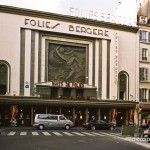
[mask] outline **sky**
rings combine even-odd
[[[74,16],[81,17],[98,20],[98,18],[102,15],[100,14],[104,14],[104,16],[107,16],[107,14],[118,16],[120,16],[128,18],[136,18],[136,1],[137,3],[137,4],[142,3],[143,0],[0,0],[0,5],[6,5],[18,7],[31,9],[43,11],[48,12]]]

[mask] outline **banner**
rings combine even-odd
[[[112,119],[111,124],[112,122],[115,126],[116,124],[116,120],[117,114],[117,110],[118,109],[114,108],[112,110],[111,116],[112,114]]]
[[[11,126],[17,126],[17,121],[18,107],[16,105],[12,105],[10,108],[11,112],[11,121],[10,119]]]
[[[134,109],[130,109],[129,114],[129,125],[134,125]]]

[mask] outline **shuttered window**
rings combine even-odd
[[[148,32],[148,42],[150,42],[150,32]]]
[[[148,98],[147,96],[149,95],[147,95],[148,93],[146,92],[150,91],[148,89],[140,88],[139,93],[139,100],[142,102],[147,102]]]
[[[145,31],[140,31],[140,41],[145,42],[147,42],[147,32]]]
[[[147,61],[148,59],[148,49],[142,48],[142,60]]]
[[[148,69],[146,68],[140,68],[140,72],[139,70],[140,76],[140,81],[148,81]]]

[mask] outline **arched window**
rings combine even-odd
[[[129,80],[129,77],[127,73],[123,71],[119,73],[119,94],[118,92],[119,96],[118,94],[120,100],[128,100],[129,98],[128,93],[129,87],[128,89],[129,82],[128,84]]]
[[[0,61],[0,95],[6,95],[4,94],[9,93],[10,90],[9,89],[10,85],[9,87],[9,82],[10,78],[9,80],[10,76],[10,66],[7,62],[3,61]]]

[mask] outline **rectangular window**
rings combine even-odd
[[[148,49],[142,48],[142,60],[147,61],[148,59]]]
[[[147,42],[147,32],[145,31],[140,31],[140,41]]]
[[[51,116],[50,114],[49,119],[52,120],[58,120],[58,116]]]
[[[150,42],[150,32],[148,32],[148,42]]]
[[[140,88],[139,94],[139,98],[141,99],[138,99],[142,102],[147,102],[148,97],[147,96],[148,89]]]
[[[148,98],[148,102],[150,102],[150,90],[149,88]]]
[[[39,114],[38,119],[48,119],[48,115],[40,115]]]
[[[77,89],[76,92],[76,96],[78,99],[83,98],[83,89]]]
[[[140,72],[139,70],[140,76],[140,81],[148,81],[148,69],[146,68],[140,68]]]
[[[63,98],[69,98],[71,94],[71,89],[67,88],[64,88],[63,91]]]
[[[57,98],[58,94],[58,88],[52,87],[51,90],[51,97],[53,98]]]

